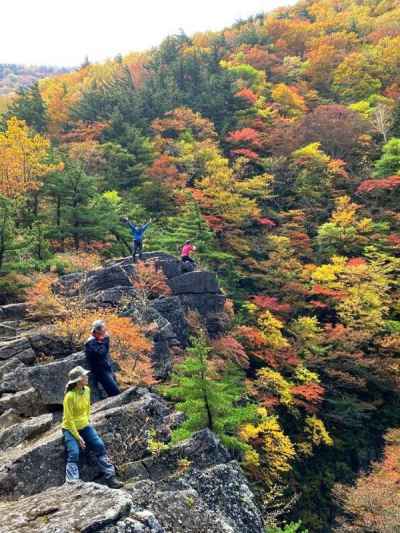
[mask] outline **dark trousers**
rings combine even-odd
[[[181,258],[182,262],[183,262],[187,261],[192,263],[193,264],[196,262],[189,256],[182,256]]]
[[[94,373],[95,380],[101,384],[108,396],[115,396],[120,394],[120,390],[116,381],[115,377],[112,372],[103,371],[105,372]]]
[[[134,240],[132,250],[133,248],[133,260],[136,261],[136,254],[139,253],[139,258],[142,259],[143,243],[143,241],[141,240]]]
[[[100,470],[107,479],[115,475],[115,469],[107,455],[105,446],[103,441],[92,426],[89,425],[79,431],[80,436],[83,438],[88,449],[94,453],[96,457],[96,461]],[[63,430],[64,441],[67,453],[66,476],[66,481],[69,482],[77,481],[79,478],[79,465],[80,447],[78,442],[72,434],[68,430],[64,429]]]

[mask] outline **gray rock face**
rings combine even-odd
[[[21,320],[27,316],[28,310],[26,303],[17,303],[15,304],[11,304],[0,306],[0,318],[2,321],[7,320]]]
[[[38,392],[39,398],[43,404],[61,404],[63,399],[64,389],[67,379],[68,373],[73,367],[78,365],[85,366],[85,356],[83,352],[79,352],[69,357],[52,363],[41,365],[37,365],[30,367],[25,366],[16,368],[18,369],[5,375],[0,386],[0,392],[14,393],[27,388],[32,387]]]
[[[6,339],[10,337],[15,337],[17,334],[17,330],[15,324],[16,323],[9,321],[11,322],[4,322],[0,324],[0,338],[5,339]]]
[[[193,272],[189,272],[173,278],[169,282],[170,287],[175,295],[190,294],[208,294],[206,293],[217,294],[220,292],[218,282],[215,274],[203,271],[197,271]]]
[[[41,355],[50,356],[56,359],[65,357],[71,354],[72,348],[69,342],[63,338],[52,335],[45,332],[41,332],[39,333],[31,333],[27,335],[30,344],[37,357]]]
[[[17,446],[26,440],[33,438],[50,429],[54,417],[50,414],[45,414],[40,416],[32,418],[26,421],[18,423],[4,430],[0,431],[0,449],[4,450],[13,446]]]
[[[231,459],[229,454],[212,432],[205,430],[194,435],[191,439],[171,448],[156,458],[152,457],[126,465],[124,475],[133,477],[126,485],[136,505],[145,507],[153,513],[165,532],[178,532],[197,533],[202,532],[263,533],[262,519],[253,495],[239,465]]]
[[[185,311],[178,296],[173,297],[165,297],[157,299],[152,302],[152,306],[169,322],[179,342],[184,346],[187,344],[188,338],[188,325],[185,316]]]
[[[120,490],[113,490],[95,483],[80,483],[65,485],[50,489],[41,494],[22,499],[17,502],[6,502],[0,504],[0,514],[3,525],[0,525],[0,533],[69,533],[76,532],[87,533],[97,531],[103,531],[108,526],[116,523],[122,518],[129,514],[132,504],[131,499],[127,493]]]
[[[226,463],[231,460],[230,455],[213,433],[207,429],[197,433],[191,438],[173,447],[156,458],[152,457],[148,457],[138,462],[132,462],[125,465],[123,473],[125,479],[150,479],[153,481],[159,481],[167,478],[175,473],[179,467],[179,461],[184,458],[197,466],[195,468],[204,468],[221,463]]]
[[[52,285],[54,292],[61,295],[69,297],[77,296],[79,293],[81,283],[84,277],[84,273],[71,273],[73,274],[68,274],[61,277]]]
[[[111,265],[112,266],[96,270],[88,273],[84,279],[81,290],[84,295],[87,295],[108,289],[112,289],[116,287],[131,287],[130,277],[134,274],[134,268],[133,264],[122,265],[118,264]]]
[[[22,367],[24,366],[22,362],[17,358],[15,357],[0,363],[0,380],[2,380],[5,375],[16,370],[18,367]]]
[[[92,307],[96,308],[101,307],[116,307],[123,303],[125,299],[129,301],[134,299],[136,293],[133,287],[125,286],[118,286],[93,293],[89,293],[85,299],[85,303],[87,307]]]
[[[27,416],[34,416],[43,412],[43,407],[40,402],[38,392],[32,387],[28,389],[9,394],[2,395],[0,399],[0,413],[4,413],[10,409],[19,415],[26,417]]]
[[[0,428],[4,429],[12,426],[17,423],[22,421],[21,418],[15,410],[16,409],[10,408],[0,415]]]
[[[33,362],[36,356],[33,350],[28,338],[24,337],[22,337],[9,341],[7,341],[0,343],[0,360],[4,360],[9,359],[16,356],[22,361],[27,362]]]

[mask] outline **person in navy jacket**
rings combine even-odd
[[[110,339],[105,327],[105,323],[101,320],[96,320],[92,326],[92,333],[85,345],[85,351],[87,364],[93,376],[97,382],[101,384],[108,396],[114,396],[119,394],[120,392],[113,370],[113,364],[109,354],[110,344]]]

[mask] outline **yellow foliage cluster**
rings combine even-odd
[[[292,384],[284,378],[282,374],[269,368],[261,368],[257,374],[258,378],[257,383],[258,388],[259,388],[278,397],[281,404],[287,407],[293,406],[293,396],[291,392]]]
[[[282,334],[283,324],[280,320],[273,316],[269,310],[265,310],[258,318],[257,323],[265,337],[266,343],[272,348],[277,350],[287,348],[289,345],[289,343]]]
[[[255,479],[263,480],[269,486],[275,481],[279,480],[281,476],[291,470],[291,463],[295,457],[295,449],[289,437],[284,434],[276,416],[267,416],[266,412],[258,424],[247,424],[242,427],[240,433],[240,438],[251,446],[257,445],[257,451],[253,448],[249,449],[245,454],[244,459],[244,465],[249,471]]]
[[[25,122],[13,117],[7,123],[7,127],[6,131],[0,133],[0,194],[8,198],[16,198],[25,193],[39,188],[41,184],[40,178],[50,172],[61,167],[46,163],[45,159],[48,155],[50,145],[49,141],[39,134],[31,136],[28,128]]]

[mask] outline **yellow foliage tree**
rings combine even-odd
[[[25,122],[13,117],[7,123],[7,127],[6,131],[0,134],[0,194],[8,198],[13,199],[29,191],[39,189],[41,184],[40,179],[50,172],[60,167],[49,163],[45,161],[48,156],[50,145],[49,141],[39,134],[31,136],[28,128]]]
[[[285,435],[276,416],[267,416],[266,410],[260,409],[263,415],[259,423],[255,424],[247,424],[242,427],[240,434],[241,439],[250,445],[257,445],[257,452],[253,447],[246,452],[244,458],[244,465],[250,472],[255,479],[262,481],[268,486],[279,480],[283,475],[291,470],[291,462],[295,457],[295,449],[289,437]]]

